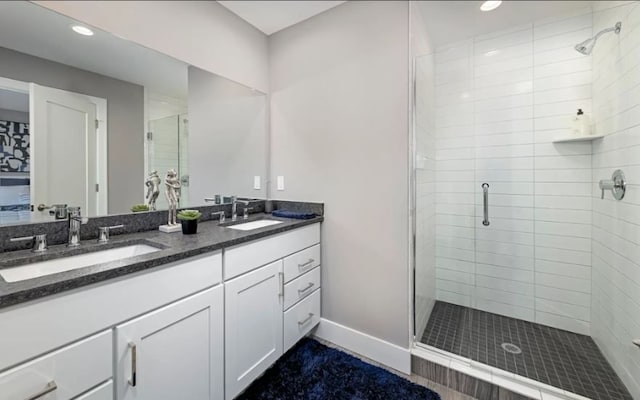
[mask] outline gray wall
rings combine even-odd
[[[409,344],[409,317],[408,156],[409,152],[408,131],[409,66],[408,61],[408,2],[348,2],[270,37],[271,113],[271,168],[271,197],[325,202],[325,222],[323,226],[323,296],[322,311],[325,318],[406,348]],[[275,182],[278,175],[285,176],[285,191],[276,191]]]
[[[144,90],[142,86],[126,82],[4,48],[0,48],[0,77],[35,83],[46,86],[107,99],[108,113],[108,183],[109,187],[108,202],[109,213],[128,212],[133,204],[143,202],[144,163],[143,135],[144,131]]]
[[[39,5],[49,8],[72,18],[92,25],[120,37],[173,57],[184,62],[255,88],[263,92],[268,92],[268,41],[266,35],[215,1],[34,1]]]
[[[211,197],[215,194],[236,195],[244,197],[261,198],[266,197],[266,182],[268,148],[267,115],[267,104],[266,95],[253,91],[248,88],[212,73],[193,67],[189,67],[189,95],[188,99],[189,121],[188,155],[190,179],[189,194],[191,204],[202,204],[205,197]],[[253,190],[253,176],[261,176],[262,185],[260,190]]]
[[[0,108],[0,120],[5,120],[9,121],[25,123],[29,123],[29,113],[19,111],[3,109]]]

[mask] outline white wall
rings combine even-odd
[[[554,138],[569,134],[570,118],[578,107],[591,112],[591,60],[574,50],[573,46],[591,35],[591,11],[587,9],[580,12],[515,27],[439,48],[436,54],[436,146],[437,150],[436,197],[436,266],[438,299],[582,333],[589,334],[591,278],[590,240],[591,180],[591,147],[590,143],[552,144]],[[481,184],[489,182],[490,226],[482,226],[483,204]]]
[[[272,197],[324,202],[326,213],[323,228],[323,317],[330,320],[406,348],[409,344],[408,189],[408,72],[408,2],[361,1],[346,3],[301,23],[270,36]],[[285,176],[285,191],[277,191],[274,177]]]
[[[268,47],[266,35],[214,1],[33,1],[38,4],[126,39],[163,53],[190,64],[268,93]]]
[[[266,181],[268,148],[267,99],[265,95],[226,79],[194,67],[189,67],[189,92],[188,107],[189,111],[188,160],[190,175],[189,195],[191,199],[191,204],[204,204],[204,197],[212,197],[216,194],[258,198],[266,198]],[[259,176],[262,183],[260,190],[254,189],[254,176]]]
[[[593,151],[593,286],[592,309],[592,336],[636,400],[640,397],[640,350],[630,342],[640,338],[640,2],[617,2],[601,1],[594,5],[594,32],[613,26],[618,21],[623,22],[620,35],[607,34],[599,39],[593,53],[594,78],[593,83],[594,114],[597,133],[607,135],[604,139],[594,142]],[[615,169],[621,169],[625,172],[628,182],[627,194],[623,200],[616,202],[608,192],[601,201],[597,183],[601,179],[607,179]]]

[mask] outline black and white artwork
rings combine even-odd
[[[0,120],[0,172],[29,172],[29,124],[19,122]]]

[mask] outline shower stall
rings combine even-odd
[[[414,345],[425,352],[463,362],[486,371],[503,371],[533,386],[553,387],[570,398],[574,394],[594,399],[640,399],[640,149],[640,2],[581,2],[582,8],[448,43],[435,43],[426,51],[414,51],[413,60],[414,306]],[[413,23],[411,35],[414,42],[430,30]],[[430,5],[414,4],[411,13],[429,12]],[[576,133],[577,123],[588,127],[587,132]],[[550,2],[540,1],[536,7],[546,7]],[[412,21],[420,21],[420,15],[412,15]]]
[[[183,189],[181,192],[180,203],[182,206],[190,204],[188,196],[189,175],[188,170],[188,114],[184,113],[150,120],[148,125],[149,129],[147,134],[148,164],[148,172],[156,170],[163,180],[167,170],[172,169],[176,170],[180,178]],[[165,195],[159,195],[156,204],[158,209],[165,209],[169,207]]]

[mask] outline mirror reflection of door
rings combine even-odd
[[[30,84],[31,158],[30,174],[31,182],[31,201],[33,214],[37,220],[49,219],[49,207],[55,204],[64,204],[81,207],[84,215],[96,215],[101,208],[99,192],[98,168],[101,163],[97,137],[96,104],[83,95],[33,84]]]

